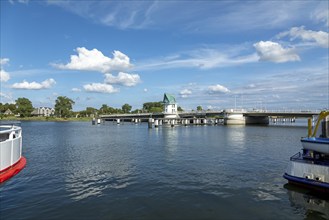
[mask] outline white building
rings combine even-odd
[[[12,115],[14,113],[9,109],[7,109],[4,113],[4,115]]]
[[[178,118],[179,116],[177,110],[177,105],[175,97],[173,95],[167,94],[165,92],[163,101],[164,105],[164,111],[163,113],[165,118]]]
[[[55,109],[54,108],[46,107],[38,107],[40,108],[35,108],[33,112],[31,114],[35,116],[50,116],[54,115],[55,111]]]

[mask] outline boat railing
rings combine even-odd
[[[299,152],[294,155],[291,157],[290,158],[291,161],[296,161],[311,164],[324,165],[328,166],[329,164],[329,157],[325,155],[315,152],[311,151],[307,151],[309,152],[303,153]]]
[[[295,155],[291,156],[291,158],[289,159],[294,160],[300,160],[298,159],[302,160],[303,158],[302,157],[302,153],[300,152],[296,153]]]
[[[19,161],[22,155],[22,131],[21,127],[13,125],[0,125],[0,172],[5,170],[9,168]]]

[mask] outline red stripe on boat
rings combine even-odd
[[[17,174],[25,167],[26,163],[26,158],[22,156],[20,160],[15,164],[8,169],[0,173],[0,183],[1,183],[9,179]]]

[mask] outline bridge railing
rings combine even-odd
[[[248,112],[258,112],[275,113],[319,113],[322,111],[320,110],[313,110],[291,109],[287,109],[271,110],[260,110],[254,109],[256,110],[248,110]]]
[[[128,115],[132,117],[134,116],[138,117],[149,116],[153,114],[151,113],[135,113],[133,114],[130,113],[126,114],[112,114],[104,115],[100,115],[101,118],[108,117],[113,118],[117,117],[121,118],[119,117],[124,117]]]
[[[275,110],[263,109],[227,109],[223,110],[212,110],[192,111],[181,111],[177,114],[184,115],[192,114],[197,115],[203,115],[210,114],[214,115],[215,114],[221,114],[225,112],[234,112],[255,113],[265,113],[269,114],[274,113],[272,114],[281,113],[290,113],[295,114],[293,113],[300,114],[304,114],[302,113],[311,114],[317,114],[321,112],[321,110],[317,109],[318,110],[297,109],[279,109]],[[101,115],[98,117],[105,118],[119,118],[126,117],[128,116],[129,118],[134,117],[150,117],[160,115],[164,113],[137,113],[131,114],[133,113],[129,113],[127,114],[115,114]]]

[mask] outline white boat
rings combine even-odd
[[[301,141],[303,147],[301,152],[299,152],[290,158],[290,162],[286,171],[283,177],[289,181],[289,183],[295,184],[314,189],[315,190],[324,192],[329,193],[329,128],[329,111],[323,111],[319,114],[317,124],[312,132],[311,121],[309,121],[308,137],[302,138]],[[322,133],[319,137],[315,137],[317,133],[318,128],[321,123],[322,127]]]
[[[0,125],[0,183],[4,182],[14,176],[18,173],[25,167],[26,163],[26,159],[22,155],[22,131],[21,127],[12,125]]]
[[[325,154],[329,154],[329,138],[325,138],[305,137],[307,138],[302,138],[301,140],[303,148],[303,149],[310,150]]]

